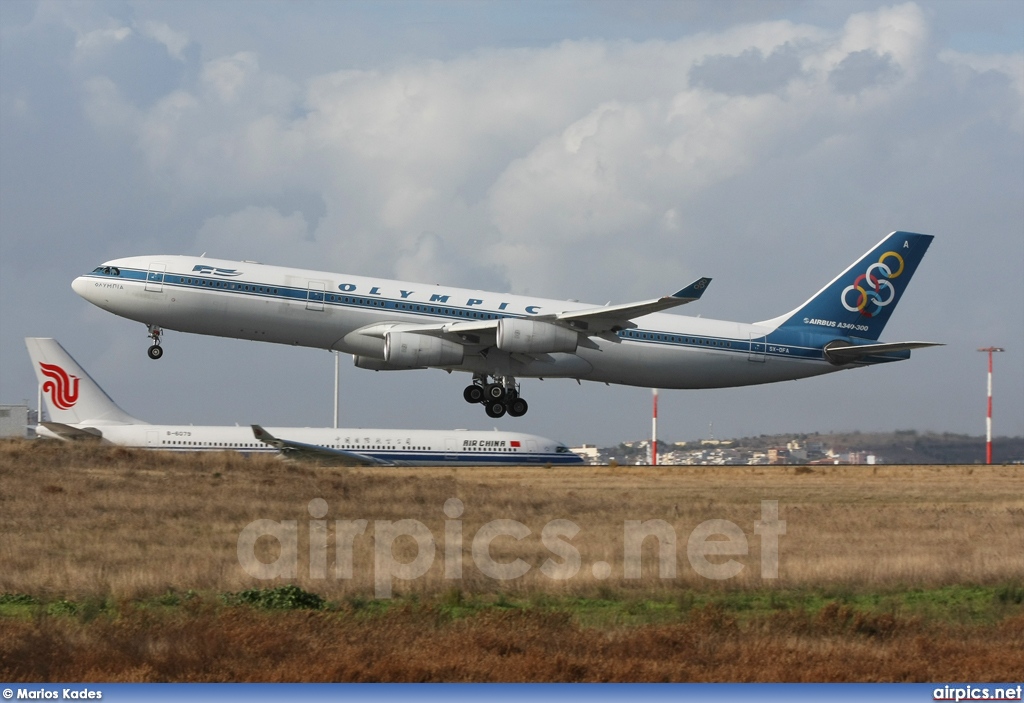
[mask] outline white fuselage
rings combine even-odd
[[[279,438],[336,451],[368,456],[385,463],[426,466],[437,465],[582,464],[582,459],[562,444],[544,437],[516,432],[456,430],[418,430],[359,428],[297,428],[267,427],[267,431]],[[103,441],[126,447],[191,452],[235,451],[250,454],[277,455],[279,450],[256,439],[250,426],[211,426],[135,424],[105,425],[83,423],[90,431],[101,433]],[[58,435],[40,425],[36,430],[40,436],[61,439]]]
[[[117,315],[169,330],[342,351],[362,359],[383,357],[376,341],[357,332],[377,324],[391,325],[480,321],[508,317],[529,318],[541,315],[597,307],[587,304],[240,262],[185,256],[128,257],[108,262],[94,272],[75,279],[73,289],[89,301]],[[619,384],[667,388],[708,388],[748,385],[813,376],[839,370],[822,357],[820,344],[774,344],[768,337],[775,326],[713,320],[666,313],[654,313],[635,318],[635,327],[589,339],[573,353],[551,353],[532,356],[506,353],[492,347],[478,354],[469,344],[462,362],[441,367],[480,375],[578,379]]]

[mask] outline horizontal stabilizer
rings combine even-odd
[[[943,343],[915,342],[881,343],[853,345],[843,342],[833,342],[825,346],[824,353],[826,358],[833,363],[839,364],[850,363],[867,356],[877,355],[900,351],[936,346],[943,346]]]
[[[96,441],[101,440],[103,436],[101,430],[94,428],[74,427],[63,423],[49,422],[40,422],[41,425],[55,434],[66,440],[79,440]]]
[[[348,466],[369,466],[392,465],[389,463],[364,454],[293,441],[276,437],[260,426],[253,424],[252,428],[255,438],[281,451],[285,457],[293,458],[327,460],[336,464]]]

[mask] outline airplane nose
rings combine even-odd
[[[71,286],[74,292],[87,301],[100,307],[104,307],[107,302],[106,297],[103,290],[96,287],[95,281],[91,280],[83,275],[73,280]]]
[[[88,282],[85,277],[77,277],[72,282],[71,286],[74,292],[87,300],[91,300],[88,294],[87,294],[91,287],[88,284]]]

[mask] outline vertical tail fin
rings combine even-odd
[[[832,329],[839,334],[877,340],[933,239],[932,235],[896,231],[890,234],[800,307],[778,318],[760,323],[764,325],[776,325],[781,329],[795,329],[806,331]]]
[[[25,338],[26,344],[37,378],[42,390],[47,411],[52,421],[67,424],[145,424],[129,415],[114,402],[56,340],[51,338]]]

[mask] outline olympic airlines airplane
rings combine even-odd
[[[483,403],[489,416],[522,415],[528,410],[516,378],[564,378],[667,389],[730,387],[797,379],[909,358],[911,349],[936,345],[928,342],[879,343],[878,338],[933,238],[931,235],[893,231],[801,306],[779,317],[751,324],[667,314],[663,311],[700,299],[711,279],[703,278],[670,295],[635,303],[601,306],[349,275],[189,256],[142,256],[112,260],[73,280],[73,289],[88,301],[115,314],[146,324],[153,342],[148,356],[160,359],[163,329],[336,350],[353,355],[356,367],[380,371],[432,368],[473,373],[473,383],[463,390],[466,402]]]
[[[446,431],[346,428],[271,428],[272,432],[257,425],[241,426],[152,425],[136,419],[121,410],[54,338],[26,338],[26,344],[42,391],[51,422],[41,422],[36,434],[43,437],[68,440],[91,439],[128,447],[195,452],[208,451],[236,451],[254,454],[282,452],[285,456],[326,458],[341,465],[464,465],[583,464],[583,459],[558,442],[534,435],[497,431]]]

